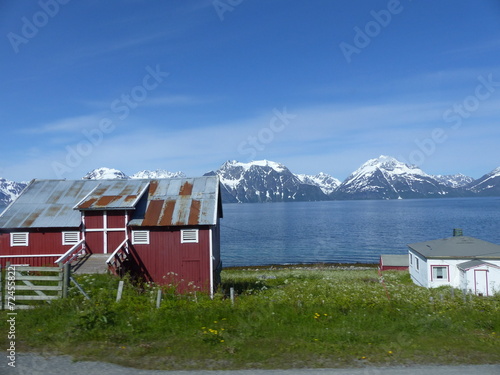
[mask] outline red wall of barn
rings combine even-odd
[[[181,238],[180,229],[162,230],[150,229],[150,245],[132,245],[134,254],[140,259],[141,264],[147,271],[152,281],[159,284],[172,284],[178,286],[178,291],[183,292],[193,290],[200,290],[209,291],[210,287],[210,256],[209,251],[210,241],[209,228],[199,228],[199,243],[181,243]],[[140,228],[145,230],[149,228]]]
[[[38,230],[29,232],[28,246],[10,246],[10,233],[0,233],[0,256],[13,255],[27,255],[27,257],[19,258],[0,258],[3,267],[8,260],[11,264],[28,264],[32,266],[37,266],[54,265],[53,262],[59,257],[29,257],[30,254],[63,254],[70,249],[73,245],[62,245],[62,231],[78,231],[79,229],[75,228],[71,229],[66,228],[62,229],[57,229],[41,231]]]
[[[85,211],[85,226],[86,230],[92,230],[86,232],[85,236],[87,247],[91,253],[111,253],[124,241],[125,237],[126,231],[116,231],[108,230],[104,231],[104,228],[109,229],[126,228],[126,212],[122,210],[114,211],[106,211],[106,223],[104,219],[104,213],[103,209],[98,211]],[[104,237],[105,235],[107,247],[104,249],[105,244]],[[100,229],[100,231],[91,231],[96,229]]]

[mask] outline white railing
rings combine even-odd
[[[86,240],[82,239],[72,247],[64,254],[55,261],[54,263],[61,264],[71,263],[74,259],[78,257],[86,254],[85,245],[85,241]]]
[[[115,274],[117,269],[129,255],[129,240],[125,239],[113,252],[110,256],[106,261],[107,265],[111,269]]]

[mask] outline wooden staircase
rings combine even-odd
[[[108,266],[106,261],[109,257],[109,254],[87,254],[79,259],[78,261],[72,264],[72,272],[76,274],[89,274],[104,273],[108,272]]]

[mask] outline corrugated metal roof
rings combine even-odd
[[[205,176],[196,178],[184,178],[152,180],[149,186],[147,205],[142,207],[137,207],[133,217],[129,225],[136,226],[168,226],[213,225],[217,224],[217,218],[219,211],[222,216],[222,211],[219,199],[219,185],[218,178],[214,176]]]
[[[466,236],[455,236],[453,237],[416,243],[408,245],[411,249],[428,258],[452,258],[457,259],[476,258],[478,257],[488,259],[500,259],[500,245],[475,238]]]
[[[75,205],[75,209],[82,210],[114,210],[133,209],[146,190],[149,184],[148,180],[101,180],[98,186],[93,190],[79,202]]]
[[[168,226],[213,225],[217,223],[218,215],[222,216],[222,207],[219,196],[219,182],[216,176],[204,176],[206,177],[144,180],[33,180],[23,192],[0,216],[0,228],[23,228],[78,227],[81,222],[81,210],[105,210],[122,209],[135,210],[130,225],[141,226]]]
[[[75,211],[72,206],[92,191],[99,183],[99,181],[93,180],[78,180],[74,181],[66,180],[33,180],[22,193],[0,216],[0,228],[38,228],[61,227],[79,227],[81,220],[81,215],[79,211]]]

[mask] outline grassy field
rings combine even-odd
[[[122,300],[115,303],[118,279],[105,275],[80,275],[77,280],[92,298],[88,302],[76,289],[72,289],[70,297],[30,311],[18,311],[16,337],[17,350],[69,354],[78,359],[101,360],[135,367],[157,369],[216,369],[362,366],[425,363],[429,364],[500,363],[500,295],[488,298],[462,295],[460,291],[447,288],[429,290],[412,285],[407,272],[385,272],[382,280],[375,269],[337,269],[329,267],[297,268],[283,269],[260,269],[224,270],[221,291],[212,299],[199,293],[181,296],[164,287],[164,296],[160,309],[156,308],[156,287],[148,284],[138,288],[126,283]],[[8,322],[3,318],[0,324],[3,346],[7,345]],[[226,296],[231,286],[238,292],[234,303]]]

